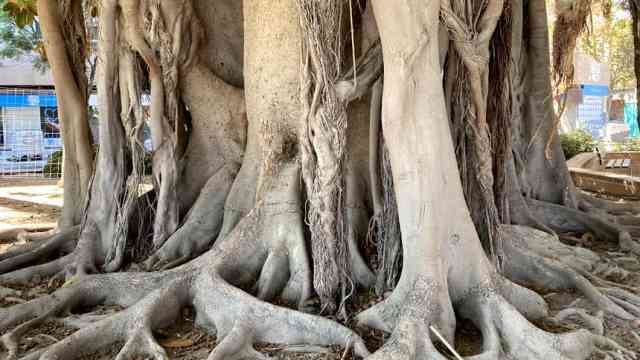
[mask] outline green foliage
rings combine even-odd
[[[35,0],[4,0],[4,4],[2,7],[3,12],[5,12],[10,18],[14,19],[16,26],[20,29],[22,29],[29,25],[33,24],[37,15],[37,9],[36,5]]]
[[[46,57],[42,40],[42,33],[37,18],[37,11],[35,0],[0,0],[0,8],[2,8],[0,15],[0,58],[5,59],[14,59],[19,60],[24,57],[28,57],[32,58],[34,67],[42,71],[46,70],[47,66]],[[40,55],[33,57],[34,52]]]
[[[50,155],[48,159],[47,164],[44,166],[43,171],[44,175],[48,177],[60,177],[62,173],[63,150],[58,150]]]
[[[612,150],[617,152],[636,151],[640,151],[640,139],[629,139],[623,142],[617,142],[612,144]]]
[[[561,145],[564,153],[567,160],[580,153],[585,152],[589,152],[593,151],[595,144],[594,140],[590,134],[583,130],[578,130],[576,131],[560,135]]]
[[[144,156],[144,174],[147,175],[151,175],[152,173],[152,153],[148,152],[146,152]]]
[[[634,46],[632,28],[632,21],[625,6],[625,3],[619,0],[612,0],[609,11],[611,15],[605,16],[600,13],[592,13],[591,21],[588,22],[589,30],[580,37],[580,49],[585,53],[591,56],[597,61],[608,65],[611,73],[610,87],[615,90],[628,88],[633,86],[635,81],[634,67],[633,63],[634,55]]]

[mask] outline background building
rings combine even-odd
[[[32,60],[26,56],[19,60],[3,60],[0,66],[0,174],[7,175],[18,175],[41,174],[54,153],[61,151],[62,147],[56,97],[50,72],[34,68]],[[59,176],[60,165],[49,167],[49,176]],[[59,153],[56,161],[62,161]]]

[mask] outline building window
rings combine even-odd
[[[1,106],[0,109],[0,149],[4,148],[5,144],[4,122],[4,110]]]
[[[60,126],[57,107],[40,107],[41,128],[43,133],[43,138],[60,138]]]

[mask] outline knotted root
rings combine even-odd
[[[495,275],[493,280],[489,280],[470,291],[453,305],[458,315],[472,321],[481,331],[483,339],[482,353],[467,358],[475,360],[516,359],[587,359],[593,352],[601,352],[614,355],[619,359],[635,359],[635,354],[625,349],[611,340],[584,330],[562,334],[551,334],[539,329],[527,321],[523,316],[520,309],[509,303],[502,294],[504,287],[498,284],[504,281]],[[369,359],[444,360],[445,356],[438,352],[430,339],[439,341],[433,329],[441,334],[447,331],[436,325],[441,307],[432,302],[442,296],[426,288],[417,286],[413,295],[406,298],[402,306],[394,306],[387,302],[382,303],[360,314],[359,320],[378,328],[388,328],[391,324],[395,329],[389,341]],[[445,338],[451,345],[453,339]]]
[[[211,354],[210,359],[235,358],[258,354],[250,346],[255,342],[267,342],[285,344],[346,345],[353,344],[357,355],[364,356],[369,355],[363,342],[354,332],[330,320],[275,306],[257,299],[230,284],[225,277],[240,283],[259,277],[257,288],[261,297],[270,298],[278,294],[299,301],[308,296],[304,287],[310,287],[310,273],[305,269],[301,279],[299,266],[293,263],[306,253],[303,247],[290,238],[275,238],[272,228],[262,226],[255,216],[249,215],[233,233],[208,253],[182,267],[159,273],[123,273],[88,276],[47,296],[0,311],[0,329],[13,329],[4,335],[6,347],[14,354],[22,334],[49,318],[57,317],[79,307],[85,308],[101,304],[116,304],[127,308],[113,315],[88,318],[76,324],[81,330],[49,347],[40,354],[40,359],[72,359],[95,352],[117,343],[125,343],[116,359],[129,359],[143,357],[166,359],[167,355],[153,337],[153,331],[166,327],[178,317],[182,308],[192,306],[196,312],[196,322],[216,333],[221,343]],[[276,224],[282,224],[287,217],[301,220],[299,212],[275,215]],[[255,241],[254,235],[264,235],[265,241]],[[281,276],[282,272],[291,274],[288,279]],[[282,229],[276,229],[276,234],[282,234]],[[242,257],[232,255],[239,251]]]
[[[75,259],[73,253],[67,255],[46,263],[20,269],[0,275],[0,284],[23,285],[27,285],[33,282],[37,282],[43,279],[64,274],[65,268],[73,264]]]
[[[224,212],[223,210],[226,197],[237,172],[227,165],[218,171],[208,180],[180,228],[152,255],[145,261],[144,266],[149,269],[167,269],[179,265],[192,259],[204,252],[209,248],[220,231],[222,224]]]
[[[632,239],[628,231],[623,226],[610,222],[607,218],[567,207],[546,202],[536,200],[528,198],[527,204],[536,217],[556,232],[591,232],[598,238],[618,243],[620,247],[623,251],[629,251],[635,254],[640,254],[640,245],[636,241]]]
[[[632,302],[628,300],[634,295],[624,289],[617,289],[625,300],[612,296],[607,292],[595,286],[592,281],[598,277],[592,274],[600,260],[598,255],[586,249],[570,247],[561,243],[549,234],[527,227],[502,225],[501,230],[505,237],[510,239],[505,247],[506,259],[504,266],[504,273],[506,277],[518,283],[550,290],[573,289],[580,291],[583,295],[600,309],[626,320],[633,320],[640,317],[640,309]],[[604,282],[594,283],[601,286]]]
[[[36,241],[54,234],[55,230],[53,226],[37,226],[19,227],[15,227],[8,229],[0,231],[0,240],[5,241]]]
[[[586,359],[591,353],[600,351],[609,354],[615,354],[617,359],[636,359],[635,354],[603,336],[593,334],[585,330],[581,330],[562,334],[551,334],[537,328],[523,319],[521,314],[497,293],[488,292],[482,296],[471,297],[456,307],[460,311],[460,315],[473,321],[477,327],[481,330],[483,338],[483,353],[469,358],[476,360],[503,359]]]
[[[51,235],[46,238],[39,239],[33,246],[27,246],[12,253],[8,253],[7,258],[0,260],[0,274],[6,273],[49,257],[59,252],[68,253],[72,251],[75,246],[79,233],[79,226],[74,226]]]
[[[604,315],[603,311],[599,311],[595,316],[589,314],[586,310],[579,308],[570,307],[562,310],[557,313],[553,318],[548,319],[548,321],[554,324],[559,325],[566,321],[569,317],[578,317],[592,333],[599,335],[604,335],[604,321],[603,317]]]

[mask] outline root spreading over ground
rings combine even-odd
[[[548,31],[544,1],[308,0],[166,0],[101,0],[100,4],[100,148],[81,223],[40,234],[7,234],[21,239],[21,245],[0,255],[0,325],[2,356],[9,359],[151,358],[167,359],[197,340],[169,334],[187,317],[205,343],[192,355],[210,360],[264,358],[276,348],[311,352],[338,359],[445,360],[458,351],[473,360],[532,359],[637,359],[640,308],[637,209],[580,194],[570,181],[558,144],[536,134],[555,134],[549,95]],[[143,110],[141,96],[151,94],[150,123],[153,144],[153,191],[141,194]],[[464,334],[473,332],[477,345],[469,351]]]

